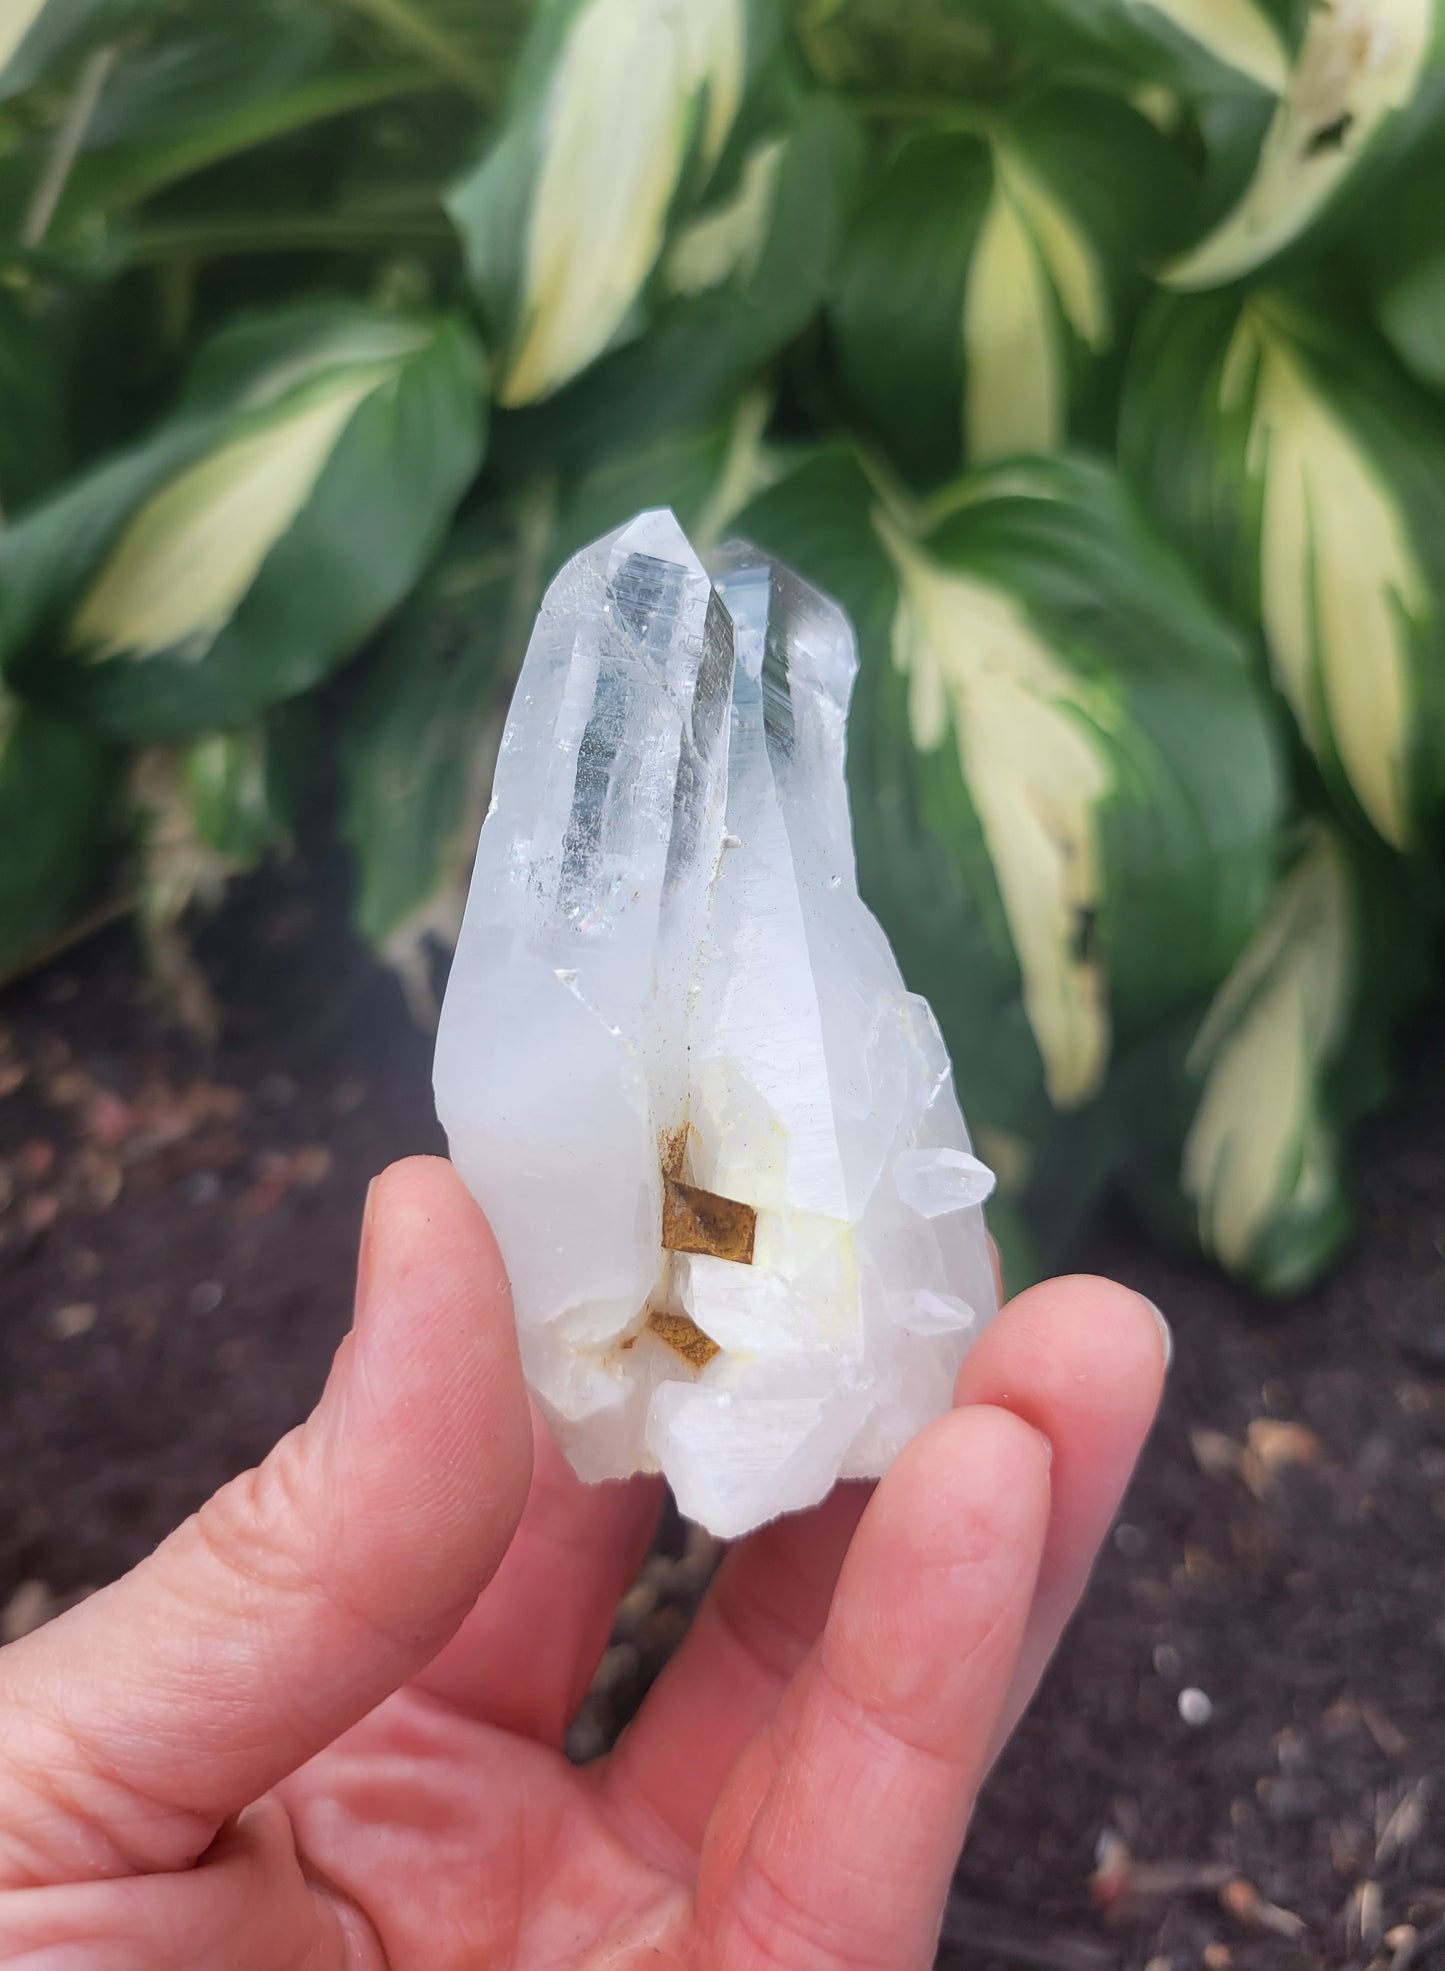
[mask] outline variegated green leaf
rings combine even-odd
[[[747,59],[747,0],[696,0],[681,8],[666,0],[558,0],[540,11],[519,104],[509,125],[479,168],[456,188],[449,202],[480,290],[507,336],[498,399],[513,407],[543,398],[577,375],[617,339],[663,252],[667,221],[691,159],[704,174],[717,162],[741,103]]]
[[[1435,976],[1441,897],[1438,876],[1315,814],[1291,830],[1284,866],[1253,936],[1217,993],[1189,1018],[1145,1037],[1119,1061],[1107,1095],[1126,1145],[1119,1176],[1133,1202],[1163,1237],[1196,1245],[1255,1287],[1274,1296],[1299,1291],[1337,1253],[1351,1225],[1346,1149],[1349,1130],[1389,1095],[1397,1068],[1395,1031]]]
[[[1122,711],[1113,686],[1075,673],[1034,626],[1015,594],[934,559],[880,512],[876,525],[898,575],[899,597],[892,634],[893,662],[908,681],[910,731],[919,753],[930,754],[951,741],[991,859],[1019,968],[1024,1007],[1041,1055],[1049,1098],[1060,1108],[1073,1107],[1098,1091],[1109,1054],[1108,993],[1099,950],[1079,929],[1097,920],[1105,902],[1099,823],[1102,805],[1117,789],[1111,742]]]
[[[1164,270],[1163,279],[1179,289],[1222,286],[1258,268],[1295,241],[1338,194],[1391,119],[1411,104],[1419,88],[1437,29],[1435,0],[1350,0],[1350,4],[1313,6],[1303,40],[1262,143],[1253,176],[1236,204],[1199,244]]]
[[[993,146],[993,187],[970,265],[964,295],[963,346],[965,370],[964,449],[978,463],[1022,451],[1046,452],[1062,443],[1068,425],[1069,331],[1081,349],[1096,356],[1110,345],[1112,325],[1108,286],[1098,249],[1065,207],[1002,140]]]
[[[306,504],[354,413],[372,393],[395,380],[396,370],[382,366],[333,374],[317,389],[252,422],[167,483],[129,522],[70,621],[68,643],[90,663],[120,656],[136,662],[168,654],[189,665],[205,660],[252,587],[266,558]]]
[[[766,244],[775,209],[778,175],[789,145],[786,136],[771,134],[754,145],[745,159],[739,185],[719,206],[701,214],[680,231],[669,250],[663,273],[669,291],[686,296],[701,294],[735,279],[744,284],[756,274]]]
[[[859,625],[863,663],[851,740],[860,869],[913,981],[935,1001],[980,1124],[1035,1145],[1048,1137],[1050,1113],[1086,1102],[1099,1088],[1115,1036],[1157,1021],[1220,978],[1248,935],[1266,891],[1278,791],[1269,724],[1241,649],[1100,468],[1064,461],[998,468],[959,485],[936,524],[920,533],[880,500],[845,454],[829,453],[782,482],[742,513],[737,525],[842,597]]]
[[[1345,787],[1386,842],[1405,848],[1445,786],[1441,757],[1445,571],[1445,427],[1365,345],[1332,345],[1297,308],[1263,295],[1243,303],[1181,304],[1163,308],[1140,341],[1124,407],[1124,454],[1166,521],[1200,551],[1245,615],[1261,621],[1275,681],[1291,706],[1305,741],[1337,787]]]
[[[499,467],[525,478],[543,461],[588,474],[682,434],[723,424],[759,374],[817,316],[835,271],[863,149],[856,121],[826,98],[789,96],[742,144],[738,177],[674,236],[681,261],[665,260],[648,298],[653,312],[647,333],[610,354],[557,396],[499,425]]]
[[[1254,390],[1246,467],[1262,496],[1260,555],[1262,621],[1280,683],[1314,752],[1326,752],[1332,742],[1361,804],[1385,840],[1402,846],[1409,831],[1412,635],[1433,611],[1424,575],[1410,542],[1406,517],[1379,473],[1283,336],[1273,333],[1258,315],[1245,314],[1227,353],[1220,387],[1227,396]]]
[[[409,588],[477,465],[482,439],[479,354],[464,328],[445,319],[400,321],[343,308],[318,308],[242,324],[207,353],[182,416],[133,453],[77,483],[0,538],[0,657],[34,692],[127,736],[173,734],[236,722],[307,687],[348,654]]]
[[[974,461],[1057,448],[1070,430],[1089,426],[1104,358],[1116,342],[1141,287],[1141,262],[1159,249],[1185,203],[1183,174],[1165,139],[1139,113],[1083,92],[1059,92],[990,125],[987,134],[929,134],[904,145],[864,206],[845,254],[832,311],[834,339],[847,396],[914,478],[936,481],[966,457]]]
[[[1193,1043],[1187,1067],[1200,1084],[1199,1105],[1184,1145],[1180,1183],[1198,1211],[1199,1238],[1204,1249],[1234,1271],[1248,1271],[1265,1241],[1288,1219],[1311,1227],[1340,1213],[1336,1143],[1324,1109],[1322,1081],[1343,1040],[1361,952],[1347,864],[1338,840],[1320,829],[1276,890],[1269,912],[1216,997]]]

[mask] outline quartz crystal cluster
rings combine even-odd
[[[435,1092],[458,1170],[489,1216],[511,1275],[525,1373],[569,1458],[586,1480],[661,1469],[686,1513],[725,1538],[822,1498],[839,1477],[877,1476],[922,1424],[946,1408],[961,1356],[996,1306],[980,1206],[993,1180],[971,1152],[940,1034],[927,1003],[906,990],[884,933],[858,896],[844,770],[846,713],[857,662],[851,629],[838,608],[758,550],[731,543],[704,565],[669,512],[652,511],[574,557],[544,599],[507,723],[438,1039]]]

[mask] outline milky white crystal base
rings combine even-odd
[[[670,513],[651,512],[575,557],[548,590],[511,709],[438,1038],[435,1094],[456,1165],[490,1218],[510,1271],[525,1373],[573,1466],[589,1481],[661,1469],[685,1513],[726,1538],[821,1499],[839,1477],[877,1477],[922,1424],[946,1408],[961,1357],[996,1305],[980,1207],[992,1180],[970,1152],[942,1041],[927,1003],[906,991],[885,936],[858,896],[844,773],[845,721],[857,661],[850,627],[836,607],[757,551],[733,543],[704,568]],[[687,1183],[757,1210],[753,1263],[662,1249],[663,1161],[682,1143]],[[718,1351],[698,1367],[650,1325],[653,1313],[685,1317]]]

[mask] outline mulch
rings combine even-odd
[[[1095,1230],[1079,1261],[1146,1292],[1171,1318],[1177,1349],[1165,1411],[1078,1619],[980,1805],[945,1923],[943,1963],[960,1971],[1033,1964],[1045,1971],[1248,1971],[1445,1966],[1445,1041],[1436,1012],[1413,1036],[1396,1105],[1359,1145],[1360,1236],[1345,1263],[1317,1291],[1284,1310],[1261,1309],[1203,1266],[1158,1251],[1123,1217]],[[205,1049],[167,1023],[125,928],[108,930],[8,991],[0,1009],[0,1632],[17,1635],[132,1564],[217,1485],[254,1460],[311,1405],[349,1315],[354,1244],[367,1180],[392,1157],[443,1147],[429,1101],[429,1042],[408,1022],[396,982],[351,940],[339,872],[299,857],[237,887],[195,946],[224,1017],[220,1043]],[[604,1750],[679,1637],[717,1553],[672,1517],[630,1597],[570,1746],[579,1758]]]

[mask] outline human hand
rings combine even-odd
[[[1082,1587],[1152,1416],[1167,1355],[1150,1309],[1124,1288],[1081,1277],[1040,1286],[1014,1301],[966,1359],[953,1412],[921,1432],[877,1488],[842,1487],[820,1508],[769,1526],[730,1551],[683,1645],[611,1757],[576,1770],[559,1749],[607,1639],[616,1601],[645,1554],[660,1498],[656,1480],[584,1488],[527,1413],[502,1263],[483,1219],[447,1163],[419,1158],[393,1167],[374,1184],[362,1235],[355,1320],[316,1412],[257,1469],[228,1485],[130,1575],[0,1654],[0,1965],[43,1971],[441,1971],[662,1963],[731,1971],[914,1971],[927,1965],[971,1804],[994,1753],[1028,1698]]]

